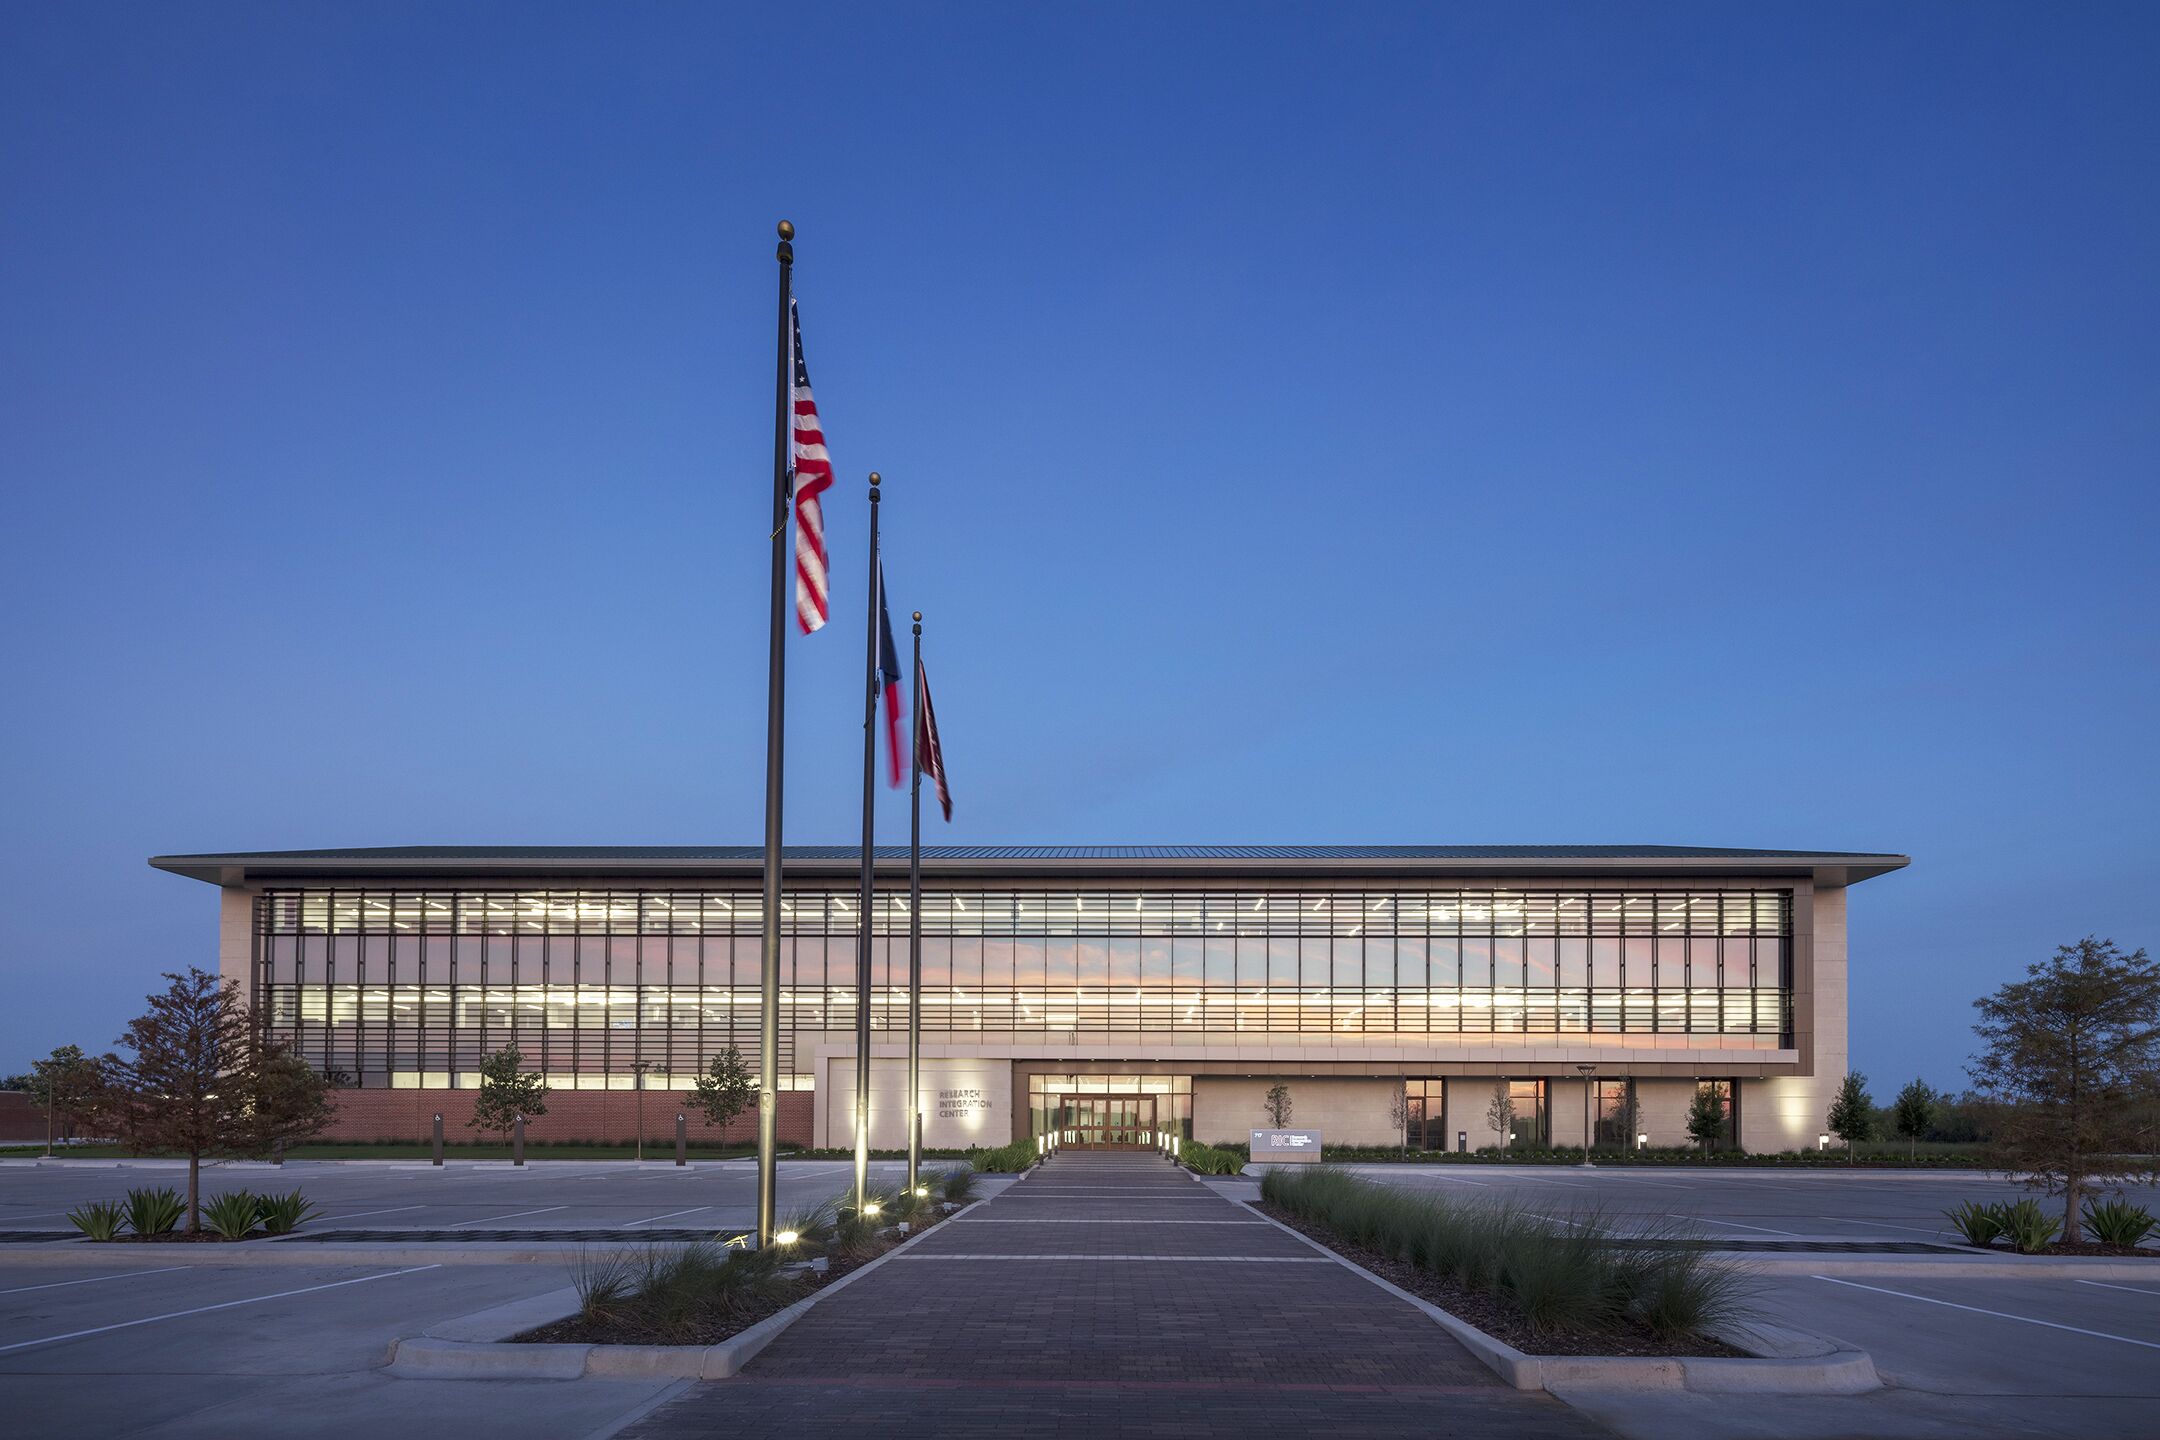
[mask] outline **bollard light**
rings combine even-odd
[[[1818,1135],[1818,1150],[1827,1150],[1831,1140],[1831,1136],[1826,1132]]]
[[[1647,1144],[1647,1134],[1639,1132],[1635,1138],[1638,1149],[1646,1148]]]

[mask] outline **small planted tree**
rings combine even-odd
[[[47,1058],[33,1062],[30,1074],[21,1078],[22,1086],[46,1112],[48,1155],[56,1132],[64,1138],[71,1137],[77,1118],[88,1114],[95,1102],[102,1082],[99,1064],[74,1045],[58,1046]]]
[[[1272,1125],[1279,1128],[1287,1125],[1292,1117],[1294,1107],[1289,1086],[1286,1081],[1276,1080],[1267,1091],[1263,1099],[1263,1110]]]
[[[1505,1079],[1497,1082],[1486,1113],[1488,1128],[1497,1134],[1499,1147],[1504,1149],[1509,1144],[1514,1126],[1515,1113],[1511,1088]]]
[[[513,1043],[483,1057],[480,1064],[480,1080],[469,1128],[495,1133],[506,1144],[519,1116],[534,1118],[545,1114],[548,1086],[539,1074],[522,1070],[523,1056]]]
[[[102,1058],[96,1113],[126,1141],[140,1150],[174,1152],[188,1158],[186,1230],[199,1232],[200,1163],[205,1156],[262,1155],[275,1145],[318,1134],[330,1117],[323,1081],[287,1050],[258,1036],[252,1016],[234,988],[210,973],[194,968],[166,975],[168,989],[148,997],[150,1011],[130,1023],[120,1041],[129,1055]]]
[[[2082,1241],[2083,1205],[2087,1189],[2133,1178],[2151,1182],[2155,1175],[2148,1160],[2130,1155],[2140,1111],[2160,1097],[2160,966],[2141,950],[2125,955],[2113,942],[2089,937],[2028,968],[2028,976],[1974,1002],[1981,1016],[1974,1028],[1985,1046],[1968,1067],[1980,1093],[1996,1107],[2000,1119],[1992,1146],[2002,1166],[2023,1176],[2027,1184],[2064,1197],[2063,1239]]]
[[[756,1083],[738,1049],[732,1045],[712,1058],[705,1073],[694,1078],[692,1090],[685,1094],[686,1101],[702,1113],[709,1124],[722,1130],[755,1103]]]
[[[1902,1088],[1894,1100],[1892,1116],[1895,1129],[1900,1136],[1908,1139],[1908,1158],[1916,1156],[1917,1141],[1930,1131],[1940,1096],[1921,1079],[1915,1078]]]
[[[1872,1139],[1875,1132],[1875,1108],[1866,1087],[1866,1077],[1861,1072],[1849,1071],[1843,1079],[1827,1115],[1827,1128],[1847,1145],[1849,1163],[1857,1144]]]
[[[1398,1082],[1391,1095],[1389,1113],[1391,1122],[1398,1134],[1400,1149],[1407,1151],[1407,1130],[1410,1113],[1410,1103],[1405,1082]]]
[[[1640,1132],[1640,1106],[1637,1080],[1631,1077],[1624,1080],[1622,1109],[1623,1121],[1619,1147],[1624,1151],[1634,1148],[1636,1135]]]
[[[1699,1142],[1706,1151],[1712,1149],[1724,1133],[1726,1122],[1726,1091],[1723,1082],[1712,1082],[1698,1087],[1686,1117],[1686,1129],[1691,1138]]]

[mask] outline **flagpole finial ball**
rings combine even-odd
[[[919,623],[922,619],[922,612],[917,611],[912,614],[913,621]]]
[[[874,489],[881,485],[882,481],[878,472],[873,471],[868,474],[868,483]]]
[[[778,222],[777,230],[780,240],[792,240],[795,234],[795,230],[791,222],[784,219]]]

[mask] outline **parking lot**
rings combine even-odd
[[[504,1161],[453,1161],[438,1170],[424,1162],[324,1161],[206,1166],[201,1187],[206,1199],[227,1189],[302,1190],[322,1211],[309,1228],[428,1229],[497,1227],[528,1230],[655,1226],[743,1230],[755,1225],[755,1169],[752,1161],[736,1160],[676,1166],[666,1161],[535,1161],[519,1169]],[[131,1187],[185,1185],[185,1170],[179,1162],[72,1161],[41,1165],[0,1161],[0,1231],[72,1231],[66,1212],[88,1201],[120,1200]],[[815,1204],[849,1187],[853,1168],[844,1161],[787,1161],[780,1166],[779,1204],[783,1210]],[[877,1183],[899,1183],[906,1171],[901,1162],[874,1162],[871,1173]]]
[[[0,1248],[0,1370],[10,1434],[175,1437],[456,1431],[470,1437],[597,1437],[630,1421],[675,1389],[662,1381],[417,1381],[383,1370],[391,1342],[463,1314],[568,1284],[567,1257],[503,1264],[498,1247],[450,1244],[365,1265],[342,1247],[331,1264],[305,1245],[253,1243],[248,1264],[204,1246],[81,1246],[63,1239]],[[1748,1255],[1766,1318],[1869,1350],[1889,1389],[1856,1398],[1567,1393],[1565,1399],[1626,1436],[2153,1436],[2160,1426],[2160,1260],[2148,1280],[2129,1260],[2080,1275],[1979,1275],[1957,1255]],[[741,1230],[754,1222],[755,1172],[749,1163],[534,1162],[520,1170],[499,1161],[430,1166],[405,1162],[310,1162],[209,1168],[203,1190],[303,1188],[324,1210],[311,1229],[404,1231]],[[2027,1192],[1992,1177],[1953,1173],[1359,1166],[1380,1182],[1480,1199],[1516,1199],[1562,1216],[1593,1208],[1743,1241],[1946,1241],[1941,1212],[1964,1199],[2014,1199]],[[141,1186],[183,1184],[177,1165],[88,1161],[54,1165],[0,1162],[0,1230],[66,1236],[68,1208]],[[782,1210],[825,1200],[849,1184],[847,1161],[790,1161],[781,1166]],[[1239,1198],[1258,1193],[1251,1180],[1210,1182]],[[890,1184],[904,1169],[880,1161],[874,1178]]]

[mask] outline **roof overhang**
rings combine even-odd
[[[1712,878],[1807,879],[1822,887],[1851,885],[1907,866],[1910,858],[1899,854],[1636,847],[1191,847],[925,847],[924,874],[942,878],[1069,879],[1266,877],[1280,879],[1346,877],[1411,881],[1638,877],[1649,881]],[[762,875],[762,857],[750,847],[395,847],[371,850],[254,852],[156,856],[148,862],[157,869],[222,886],[325,882],[445,884],[744,881]],[[787,874],[821,878],[857,874],[859,854],[851,847],[791,847],[783,862]],[[906,873],[905,848],[878,847],[874,863],[879,874]]]

